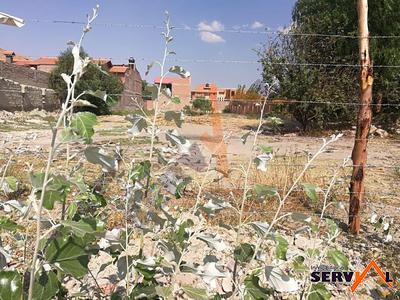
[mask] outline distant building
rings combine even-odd
[[[135,59],[131,58],[130,57],[128,65],[113,65],[109,70],[110,73],[115,75],[119,77],[121,81],[124,85],[124,90],[119,102],[113,109],[116,110],[136,110],[139,106],[143,107],[142,88],[142,79],[140,74],[136,67]]]
[[[204,98],[208,100],[213,100],[224,101],[233,99],[236,93],[236,89],[228,88],[218,88],[217,84],[211,83],[204,83],[206,84],[201,84],[196,87],[195,90],[191,90],[191,99],[193,100],[197,98]]]
[[[199,84],[195,89],[191,91],[191,97],[192,101],[198,98],[204,98],[211,101],[214,112],[221,113],[224,109],[234,97],[236,93],[236,89],[230,88],[218,88],[217,84],[211,83]]]
[[[191,99],[193,100],[197,98],[204,98],[208,100],[217,100],[218,98],[218,88],[216,84],[204,83],[206,84],[201,84],[196,87],[196,89],[191,91]]]
[[[92,58],[91,62],[101,67],[106,71],[118,77],[124,85],[124,89],[119,102],[114,109],[119,110],[137,109],[138,104],[143,106],[142,91],[142,81],[141,76],[136,67],[135,60],[131,57],[127,65],[114,65],[110,59],[106,58]],[[24,56],[17,54],[10,50],[5,50],[0,48],[0,62],[26,67],[31,69],[47,73],[51,72],[56,68],[58,61],[58,57],[44,57],[34,60]],[[190,94],[190,86],[189,88],[189,96]]]
[[[15,62],[15,64],[24,66],[41,71],[48,73],[51,73],[56,67],[58,62],[58,58],[56,57],[42,57],[36,60],[31,60]]]
[[[15,53],[15,52],[11,50],[7,50],[0,48],[0,61],[10,63],[15,63],[20,62],[27,61],[31,60],[29,58]]]
[[[104,70],[109,71],[112,67],[113,65],[110,59],[106,58],[91,58],[91,62],[103,68]]]
[[[186,78],[176,77],[164,77],[162,81],[162,88],[169,88],[173,97],[178,97],[180,100],[180,104],[174,104],[170,106],[176,110],[181,109],[185,106],[190,104],[191,96],[191,77]],[[153,101],[146,101],[146,109],[152,109]],[[154,84],[159,85],[162,78],[158,77],[154,80]],[[166,100],[166,96],[162,93],[160,101]]]

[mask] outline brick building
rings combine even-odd
[[[171,108],[175,110],[180,110],[185,106],[190,104],[191,96],[191,77],[185,78],[177,77],[164,77],[162,83],[162,88],[169,88],[173,97],[177,97],[181,100],[179,104],[171,104]],[[146,103],[146,109],[152,109],[154,104],[150,99]],[[154,80],[154,84],[159,85],[162,78],[158,77]],[[166,100],[166,96],[162,94],[160,101]]]
[[[110,59],[104,58],[92,58],[92,62],[102,67],[106,71],[119,77],[124,86],[124,90],[120,98],[120,100],[114,108],[116,110],[136,110],[138,105],[143,106],[142,91],[142,81],[141,76],[136,67],[135,60],[131,57],[127,65],[113,65]],[[9,50],[0,49],[0,61],[14,66],[18,66],[32,71],[37,70],[37,76],[44,77],[43,73],[49,73],[56,68],[58,61],[58,57],[44,57],[34,60],[24,56],[15,53]],[[24,79],[29,79],[27,85],[35,86],[35,83],[31,83],[32,76],[23,79],[23,76],[19,76],[16,82],[24,84],[20,81],[27,81]],[[48,88],[48,74],[45,86],[39,86],[42,88]],[[22,75],[22,69],[14,68]]]
[[[230,88],[219,88],[216,84],[212,83],[204,83],[206,84],[201,84],[197,86],[194,90],[191,91],[191,99],[193,100],[197,98],[204,98],[208,100],[213,100],[224,101],[233,99],[236,93],[236,89]]]
[[[110,73],[115,75],[119,77],[121,81],[124,85],[124,90],[120,98],[120,101],[113,108],[113,110],[134,110],[138,109],[138,105],[143,107],[142,90],[142,79],[140,74],[136,67],[135,59],[131,58],[130,57],[128,65],[113,65],[109,70]]]
[[[31,60],[15,62],[15,64],[27,67],[48,73],[51,73],[56,67],[58,62],[58,58],[56,57],[42,57],[40,58],[35,60]]]

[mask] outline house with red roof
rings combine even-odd
[[[119,77],[121,81],[124,85],[124,90],[120,98],[120,100],[113,109],[117,111],[120,110],[136,110],[144,105],[142,95],[142,79],[140,74],[137,69],[135,60],[131,57],[128,62],[128,65],[112,65],[108,71],[113,74]]]
[[[220,88],[214,83],[205,83],[199,85],[193,90],[191,92],[191,96],[192,100],[196,99],[197,98],[204,98],[208,100],[221,101],[225,101],[233,99],[236,93],[236,89],[232,88]]]

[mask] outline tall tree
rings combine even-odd
[[[297,0],[292,13],[292,25],[285,34],[281,34],[269,42],[260,53],[260,60],[263,66],[263,76],[266,81],[272,76],[276,77],[280,82],[280,96],[305,102],[290,106],[290,110],[298,121],[302,123],[305,130],[313,127],[327,127],[334,123],[342,125],[350,122],[354,122],[356,105],[340,105],[344,102],[357,102],[359,90],[357,85],[358,67],[341,66],[333,67],[325,64],[348,65],[358,65],[357,22],[356,0]],[[371,52],[374,65],[378,66],[375,70],[374,93],[376,102],[400,104],[400,76],[397,68],[379,68],[379,65],[400,65],[399,38],[371,38]],[[398,35],[400,27],[400,0],[375,0],[370,2],[370,32],[372,36],[389,35]],[[400,108],[392,106],[383,106],[382,113],[377,116],[376,120],[389,127],[400,117]],[[323,104],[330,101],[336,104]],[[306,64],[316,64],[311,66]]]
[[[78,95],[82,92],[90,90],[93,91],[103,91],[110,95],[121,94],[123,90],[123,85],[119,79],[119,78],[114,75],[110,74],[103,70],[98,66],[90,63],[87,67],[85,72],[77,84],[75,94]],[[65,99],[67,90],[65,81],[61,77],[61,73],[71,74],[73,68],[74,60],[70,47],[60,54],[57,66],[50,75],[50,87],[55,90],[61,99]],[[118,100],[118,96],[108,96],[106,101],[95,96],[91,95],[85,95],[84,98],[97,107],[87,107],[77,108],[77,110],[87,110],[99,114],[109,114],[111,106]],[[80,56],[85,57],[88,56],[83,50]]]

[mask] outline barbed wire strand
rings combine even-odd
[[[211,31],[217,33],[227,33],[250,34],[252,35],[257,34],[264,35],[273,34],[277,35],[298,36],[328,37],[331,38],[346,38],[351,39],[366,38],[366,36],[360,36],[356,34],[329,34],[309,32],[289,32],[290,27],[282,26],[276,29],[272,29],[264,26],[264,30],[260,30],[238,29],[234,28],[214,29]],[[107,27],[120,27],[124,28],[147,29],[153,29],[162,30],[166,28],[160,25],[144,24],[116,23],[112,23],[96,22],[95,25]],[[86,23],[81,21],[65,20],[56,20],[34,19],[26,19],[26,22],[39,23],[67,24],[74,25],[85,25]],[[184,31],[193,31],[195,32],[210,31],[206,28],[198,27],[183,26],[181,27],[173,27],[173,30]],[[376,39],[399,39],[400,35],[370,35],[369,38]]]

